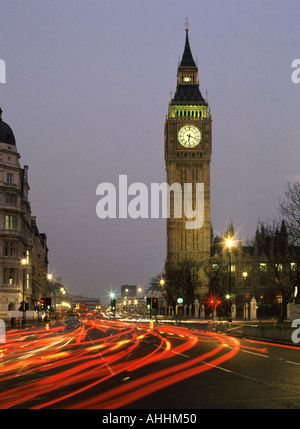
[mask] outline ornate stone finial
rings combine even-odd
[[[189,28],[190,25],[188,21],[188,17],[186,17],[185,26],[186,31],[188,32]]]

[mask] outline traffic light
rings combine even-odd
[[[40,308],[41,310],[45,310],[46,306],[45,302],[45,298],[41,298],[40,301]]]
[[[20,304],[19,311],[23,311],[24,310],[27,311],[29,309],[29,305],[26,301],[25,304],[26,305],[22,304],[25,302],[23,300]],[[24,309],[23,309],[23,305],[24,305]]]
[[[45,308],[46,310],[50,310],[51,308],[51,298],[45,298]]]
[[[114,311],[116,310],[116,299],[114,298],[112,299],[111,300],[111,310]]]
[[[152,301],[151,297],[148,297],[146,302],[146,306],[149,311],[151,307],[151,301]]]
[[[158,298],[154,297],[152,299],[152,309],[158,309]]]

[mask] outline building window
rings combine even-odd
[[[17,195],[13,193],[5,193],[5,204],[10,205],[16,206],[17,200]]]
[[[17,277],[16,273],[16,269],[10,268],[4,268],[4,284],[7,285],[16,285],[16,281]]]
[[[7,173],[7,183],[13,183],[13,174],[11,173]]]
[[[15,230],[17,224],[16,219],[17,221],[16,216],[12,215],[5,215],[5,229],[8,230]]]
[[[265,263],[260,263],[259,266],[260,271],[262,272],[266,272],[267,270],[267,264]]]
[[[281,264],[275,264],[276,268],[278,272],[282,272],[283,270],[283,265]]]
[[[297,263],[293,262],[291,264],[291,271],[297,271]]]
[[[9,257],[18,257],[18,249],[17,242],[15,241],[5,241],[4,244],[4,256]]]

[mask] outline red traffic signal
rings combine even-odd
[[[158,298],[154,297],[152,299],[152,309],[158,309]]]
[[[221,300],[216,296],[209,296],[206,301],[208,306],[212,307],[213,308],[219,306],[221,306]]]

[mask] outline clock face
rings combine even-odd
[[[193,148],[197,146],[200,142],[201,138],[201,134],[199,128],[193,125],[185,125],[179,129],[178,135],[178,139],[181,145],[185,147],[186,148]]]

